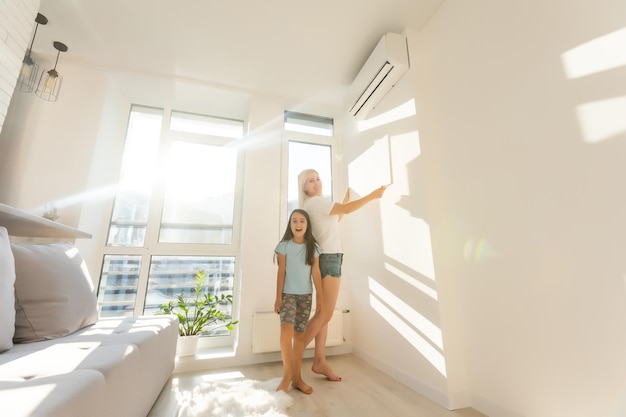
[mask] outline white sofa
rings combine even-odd
[[[92,417],[109,416],[146,417],[174,368],[178,324],[174,316],[150,316],[118,318],[98,318],[95,291],[80,255],[74,246],[68,243],[34,244],[16,244],[9,241],[6,229],[0,226],[0,416]]]

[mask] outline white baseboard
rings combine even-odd
[[[478,411],[482,413],[491,417],[529,417],[527,416],[513,411],[493,402],[493,401],[487,399],[479,396],[472,395],[471,400],[473,408]]]
[[[386,374],[407,386],[422,395],[444,408],[451,410],[462,408],[469,407],[469,396],[467,392],[461,392],[450,394],[446,393],[434,388],[418,378],[404,373],[394,368],[390,367],[376,358],[371,356],[359,349],[353,348],[353,355],[367,362]]]
[[[255,354],[254,353],[242,354],[237,354],[231,349],[223,348],[225,349],[215,349],[205,352],[199,352],[195,357],[177,358],[173,373],[194,372],[219,368],[240,366],[263,363],[279,362],[282,360],[280,352],[275,352]],[[352,353],[352,347],[348,340],[344,345],[328,347],[326,349],[326,356],[340,355]],[[311,358],[314,354],[314,350],[305,350],[304,354],[304,358]]]

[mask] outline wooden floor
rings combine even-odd
[[[289,394],[294,400],[294,405],[287,410],[289,417],[348,417],[352,416],[367,417],[486,417],[472,408],[450,411],[439,406],[352,355],[329,356],[329,362],[333,368],[342,378],[343,382],[331,382],[322,377],[312,373],[310,369],[310,360],[304,359],[303,379],[314,388],[315,392],[308,396],[296,390],[290,390]],[[175,384],[177,390],[186,389],[191,390],[211,375],[232,372],[241,372],[246,378],[263,381],[282,376],[282,363],[271,363],[245,366],[234,368],[213,370],[200,373],[175,374],[168,382],[152,409],[148,417],[177,417],[177,404],[172,385]]]

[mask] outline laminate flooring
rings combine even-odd
[[[343,377],[341,382],[331,382],[311,371],[311,359],[304,359],[303,379],[316,390],[313,394],[307,395],[293,389],[288,392],[295,402],[286,412],[291,417],[431,417],[487,417],[483,414],[470,408],[451,411],[438,405],[356,357],[348,354],[328,357],[328,361],[336,372]],[[214,376],[232,373],[242,374],[245,378],[263,381],[282,376],[282,363],[275,362],[197,372],[174,374],[167,383],[147,417],[189,417],[178,414],[178,407],[175,393],[184,390],[192,390],[197,385]]]

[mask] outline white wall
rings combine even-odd
[[[21,68],[25,52],[30,45],[40,0],[0,0],[0,132],[7,113],[10,102]]]
[[[355,352],[376,359],[389,373],[406,374],[453,398],[465,385],[470,404],[491,417],[618,416],[626,415],[626,309],[625,218],[626,196],[622,191],[626,168],[626,72],[626,41],[625,30],[626,2],[614,0],[593,2],[543,1],[512,2],[448,0],[412,43],[413,89],[417,107],[416,127],[419,132],[420,156],[404,164],[410,192],[394,204],[407,210],[407,219],[424,219],[431,233],[438,306],[381,268],[389,259],[385,245],[376,257],[378,246],[370,241],[362,245],[367,255],[359,266],[351,265],[355,310],[363,311],[372,321],[355,323]],[[427,312],[442,327],[448,377],[445,384],[432,376],[423,355],[405,346],[397,332],[374,313],[365,284],[367,275],[374,275],[413,309]],[[354,221],[352,232],[367,226],[358,238],[383,239],[389,200],[380,204],[381,224]],[[345,148],[356,157],[373,137],[361,134]],[[416,259],[424,254],[415,241],[411,246]],[[416,280],[423,281],[423,274],[407,269]]]
[[[622,159],[626,152],[626,51],[625,4],[616,0],[587,3],[534,1],[519,3],[495,1],[473,2],[448,0],[423,31],[409,33],[412,69],[396,89],[412,89],[418,115],[352,135],[344,144],[347,164],[358,164],[385,134],[391,138],[395,180],[380,203],[352,215],[348,224],[346,260],[353,299],[354,352],[441,404],[454,408],[468,404],[492,417],[617,416],[626,415],[626,323],[624,241],[626,197],[621,190],[626,167]],[[408,98],[393,89],[377,112],[382,113],[403,103]],[[435,367],[438,350],[431,335],[440,330],[442,339],[445,376]],[[361,168],[350,173],[350,185],[368,170]],[[428,259],[433,259],[433,271],[429,270]]]
[[[99,277],[108,223],[119,172],[130,105],[171,106],[179,110],[245,119],[248,123],[248,136],[239,143],[244,161],[240,246],[237,271],[239,298],[236,303],[239,319],[236,356],[214,359],[209,354],[196,361],[180,361],[176,371],[184,371],[240,364],[280,360],[280,353],[252,354],[252,316],[259,311],[271,311],[275,297],[276,267],[272,261],[274,248],[284,231],[285,221],[281,222],[281,207],[286,204],[286,195],[282,194],[281,183],[284,139],[283,134],[283,110],[292,108],[293,104],[189,82],[156,78],[142,74],[132,74],[101,69],[74,62],[68,57],[59,64],[59,71],[64,77],[63,88],[58,102],[49,103],[33,95],[14,95],[4,129],[0,134],[0,143],[8,144],[7,152],[0,155],[0,166],[4,180],[0,185],[0,202],[39,214],[46,203],[55,202],[61,222],[93,234],[93,239],[78,239],[77,245],[86,261],[96,285]],[[329,354],[348,353],[352,347],[348,342],[345,346],[329,348]],[[299,107],[300,111],[312,111],[322,115],[329,115],[328,109]]]
[[[345,218],[343,231],[345,255],[344,278],[352,298],[353,350],[355,354],[445,407],[456,408],[468,406],[469,401],[460,346],[458,342],[455,312],[445,323],[440,304],[446,302],[454,307],[450,293],[440,289],[441,285],[434,269],[428,195],[429,174],[424,167],[427,156],[423,154],[415,104],[413,81],[417,74],[416,63],[364,121],[346,120],[346,125],[352,126],[343,142],[344,156],[349,174],[349,183],[354,198],[362,196],[393,179],[380,201],[373,202]],[[416,34],[407,29],[408,44],[412,45]]]
[[[6,147],[6,152],[2,157],[2,185],[0,189],[0,200],[7,204],[41,214],[49,201],[58,206],[63,223],[77,227],[80,214],[80,204],[85,198],[85,191],[103,110],[102,102],[106,93],[106,78],[102,73],[90,68],[79,68],[60,62],[59,73],[65,78],[58,102],[49,102],[41,99],[35,95],[16,92],[13,96],[5,124],[0,136],[1,141]],[[39,60],[41,66],[45,66],[47,58],[52,60],[56,57],[44,57]]]

